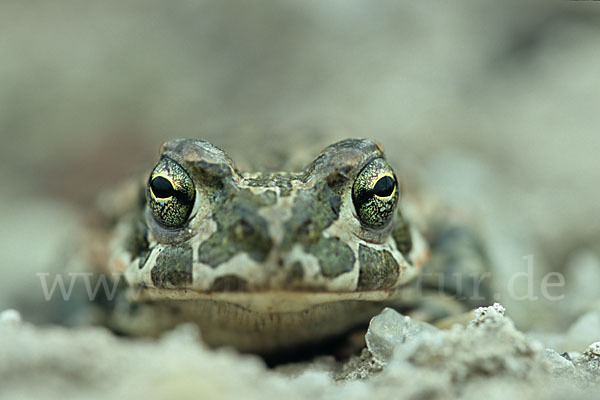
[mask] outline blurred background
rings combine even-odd
[[[174,137],[204,138],[224,148],[238,161],[269,167],[287,154],[305,164],[324,145],[345,137],[371,137],[381,142],[402,178],[445,204],[464,210],[482,235],[495,268],[497,297],[522,329],[562,332],[583,315],[600,326],[599,315],[586,313],[600,309],[600,221],[598,152],[600,148],[600,10],[579,2],[520,3],[516,2],[373,2],[353,0],[289,2],[114,0],[98,2],[0,1],[0,174],[2,184],[0,250],[0,308],[17,307],[27,313],[40,308],[40,282],[35,272],[46,271],[78,233],[82,213],[91,206],[98,193],[151,168],[161,143]],[[507,283],[515,272],[527,271],[526,256],[533,256],[535,300],[520,300],[506,294]],[[551,287],[548,292],[563,299],[548,302],[540,291],[540,282],[548,271],[558,271],[565,277],[565,287]],[[527,291],[529,282],[519,278],[516,293]]]

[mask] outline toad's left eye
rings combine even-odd
[[[154,169],[148,181],[147,194],[147,200],[155,220],[167,228],[177,228],[182,226],[187,220],[193,207],[195,195],[195,190],[193,182],[184,169],[174,161],[169,158],[163,158]]]
[[[394,172],[387,162],[382,158],[377,158],[370,161],[359,173],[354,183],[352,191],[353,202],[358,216],[362,224],[368,227],[377,229],[385,226],[392,218],[399,196],[398,184]]]

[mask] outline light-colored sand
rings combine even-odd
[[[5,311],[0,317],[0,397],[5,398],[133,398],[153,399],[170,398],[252,399],[281,398],[343,399],[384,398],[433,399],[526,398],[558,399],[563,398],[597,398],[600,393],[600,343],[595,343],[585,353],[562,356],[515,330],[511,320],[503,316],[503,308],[496,306],[480,311],[476,319],[467,327],[456,326],[448,331],[429,332],[399,341],[392,355],[373,368],[373,360],[352,360],[341,375],[339,365],[318,363],[272,370],[267,369],[257,357],[207,349],[200,344],[198,332],[188,326],[182,326],[158,341],[120,339],[101,328],[87,329],[41,328],[21,323],[15,311]]]

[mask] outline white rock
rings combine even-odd
[[[559,353],[552,349],[544,349],[543,357],[549,367],[551,373],[556,375],[575,372],[575,367],[572,362],[559,354]]]
[[[17,325],[21,323],[22,319],[20,313],[16,310],[12,309],[8,309],[1,312],[0,313],[0,324],[11,325]]]
[[[588,346],[588,352],[596,356],[600,357],[600,342],[595,342]]]
[[[477,308],[474,312],[474,320],[471,322],[477,325],[483,323],[487,321],[495,321],[499,320],[503,318],[505,313],[505,307],[498,303],[495,303],[491,306],[485,307],[481,307]]]
[[[440,331],[433,326],[424,322],[414,320],[411,318],[403,315],[390,308],[385,308],[381,313],[371,319],[368,331],[365,337],[368,349],[375,358],[380,361],[385,362],[390,359],[395,349],[399,347],[415,341],[415,339],[425,333],[435,333]]]

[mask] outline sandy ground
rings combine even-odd
[[[3,1],[0,5],[0,177],[2,181],[0,251],[0,309],[18,309],[25,323],[5,321],[0,329],[0,395],[7,398],[40,397],[103,397],[111,393],[156,398],[167,396],[214,398],[280,396],[304,398],[355,398],[374,397],[429,398],[475,397],[556,398],[587,396],[582,387],[595,388],[592,357],[577,364],[576,354],[585,354],[590,344],[600,340],[600,239],[598,169],[600,84],[599,64],[600,13],[588,3],[458,3],[337,1],[254,4],[243,2],[189,1],[176,4],[154,1],[84,3],[68,0],[57,2]],[[266,369],[258,358],[208,350],[195,342],[193,333],[183,329],[158,342],[117,338],[98,328],[37,327],[48,311],[37,274],[52,271],[74,252],[82,216],[101,192],[150,167],[160,143],[177,136],[210,139],[246,164],[272,165],[290,148],[307,148],[291,155],[299,164],[307,161],[324,144],[349,136],[379,139],[408,188],[424,191],[439,202],[465,211],[464,218],[481,232],[494,267],[495,300],[507,307],[498,332],[472,330],[439,336],[437,344],[449,343],[440,372],[426,353],[400,358],[369,379],[339,383],[331,377],[331,364],[326,360],[299,371],[294,377]],[[533,351],[514,358],[514,347],[502,347],[506,358],[487,350],[515,336]],[[465,355],[473,342],[481,351],[474,358],[495,360],[487,370]],[[543,351],[575,352],[571,367]],[[565,284],[543,288],[543,282],[561,282],[551,271],[562,275]],[[516,373],[523,365],[530,373]]]

